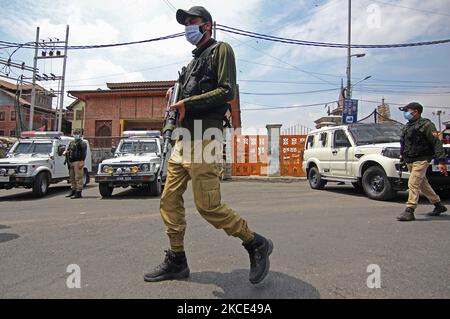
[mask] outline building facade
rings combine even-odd
[[[0,79],[0,136],[16,137],[20,131],[29,130],[29,123],[31,99],[31,93],[32,87],[30,84],[18,85]],[[37,85],[36,88],[36,103],[34,111],[33,130],[54,130],[56,122],[56,114],[52,107],[52,99],[54,94]]]
[[[71,126],[72,130],[79,129],[84,133],[85,121],[85,102],[79,99],[76,99],[75,101],[68,106],[65,112],[66,118],[71,122]]]
[[[116,144],[123,131],[128,130],[161,130],[167,106],[165,96],[168,89],[174,85],[175,81],[158,81],[154,82],[138,82],[116,83],[107,83],[108,90],[69,91],[70,95],[85,103],[84,108],[83,125],[85,138],[91,141],[93,147],[102,148],[108,148]],[[79,124],[75,119],[75,125],[81,125],[81,118]]]

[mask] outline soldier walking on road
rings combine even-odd
[[[189,269],[184,249],[184,237],[186,225],[183,195],[186,189],[188,181],[192,179],[192,185],[196,207],[202,217],[218,229],[223,229],[228,235],[240,238],[250,257],[250,268],[249,281],[254,284],[261,282],[269,271],[269,257],[273,248],[272,241],[250,230],[246,221],[227,205],[221,202],[220,185],[220,165],[203,160],[198,161],[183,155],[195,153],[198,144],[203,153],[209,144],[217,141],[203,137],[185,144],[187,139],[183,136],[184,140],[178,139],[168,163],[166,184],[160,202],[160,211],[170,243],[170,247],[162,264],[144,275],[144,281],[153,282],[174,279],[181,279],[189,277]],[[203,7],[195,6],[188,10],[178,10],[176,14],[177,21],[185,27],[186,40],[197,47],[193,52],[194,60],[182,71],[179,81],[181,88],[181,100],[170,107],[179,110],[179,120],[183,129],[189,132],[190,138],[195,138],[194,129],[195,124],[201,123],[202,134],[208,129],[223,130],[223,119],[231,101],[236,93],[236,70],[234,53],[230,45],[223,42],[218,42],[211,37],[212,29],[212,19],[210,13]],[[222,145],[220,141],[218,155],[222,158]]]
[[[82,196],[83,183],[84,167],[84,162],[86,157],[87,147],[86,142],[82,140],[81,135],[81,130],[76,128],[73,132],[74,141],[71,141],[64,154],[66,157],[66,161],[69,168],[69,174],[71,186],[71,192],[65,197],[73,199],[81,198]]]
[[[426,174],[430,161],[434,158],[439,159],[439,169],[441,173],[447,176],[446,155],[437,131],[435,125],[428,119],[422,118],[423,106],[418,103],[411,103],[403,107],[399,108],[404,114],[405,119],[409,121],[402,130],[401,143],[401,160],[407,164],[410,175],[408,183],[409,195],[406,209],[401,215],[396,218],[400,221],[411,221],[415,220],[414,212],[419,201],[420,192],[422,192],[435,207],[433,211],[427,214],[430,216],[439,216],[448,210],[442,203],[440,199],[430,185],[427,179]]]

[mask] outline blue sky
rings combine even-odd
[[[176,22],[174,8],[188,8],[193,5],[202,5],[209,9],[214,19],[221,24],[251,31],[304,40],[347,43],[347,0],[297,1],[240,0],[218,1],[172,0],[108,1],[104,0],[52,1],[20,1],[0,0],[3,13],[0,22],[0,40],[21,42],[34,41],[36,25],[41,27],[41,38],[52,37],[64,38],[65,24],[70,24],[70,44],[110,43],[145,39],[184,31]],[[313,128],[313,120],[326,114],[324,105],[302,108],[249,111],[270,106],[283,107],[327,102],[337,100],[341,78],[345,81],[346,65],[346,49],[317,48],[275,43],[218,32],[217,38],[233,45],[236,57],[244,128],[264,128],[267,123],[282,123],[284,128],[297,124]],[[378,102],[384,97],[388,103],[407,103],[414,100],[446,111],[445,120],[450,120],[450,44],[426,47],[393,49],[354,50],[353,53],[366,53],[366,57],[352,60],[352,73],[353,83],[369,75],[373,77],[354,88],[354,98]],[[105,82],[160,80],[175,79],[178,70],[189,61],[193,47],[182,38],[127,47],[69,52],[66,87],[71,90],[105,88]],[[353,2],[353,42],[360,44],[377,44],[425,41],[450,38],[450,0],[385,0],[381,1],[359,0]],[[32,50],[20,49],[13,58],[32,64]],[[40,71],[57,73],[60,67],[59,62],[47,62],[39,64]],[[369,102],[360,102],[360,118],[370,113],[378,104]],[[307,92],[318,90],[331,91],[305,94],[275,95],[259,95],[254,93],[286,93]],[[437,109],[427,108],[424,115],[437,123],[437,118],[431,113]],[[390,105],[394,119],[402,119],[396,105]],[[0,57],[6,58],[9,50],[0,50]],[[50,89],[51,83],[42,83]],[[66,105],[72,101],[66,98]]]

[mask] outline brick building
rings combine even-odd
[[[154,82],[138,82],[116,83],[107,83],[108,90],[101,90],[69,91],[69,94],[77,98],[85,103],[84,110],[84,137],[92,141],[94,147],[111,147],[124,130],[161,130],[166,108],[165,95],[168,89],[174,85],[174,81],[156,81]]]
[[[161,130],[167,105],[165,98],[167,90],[174,85],[175,81],[149,81],[147,82],[107,83],[108,90],[101,90],[69,91],[69,94],[84,102],[83,122],[84,130],[84,137],[91,141],[93,147],[98,148],[108,148],[116,144],[123,131],[130,130]],[[238,97],[232,104],[232,113],[235,118],[232,124],[240,126],[240,115]],[[80,104],[75,101],[73,105]]]
[[[27,84],[19,85],[2,80],[0,80],[0,136],[16,136],[18,131],[17,126],[21,122],[20,130],[29,130],[29,124],[32,84]],[[36,98],[34,114],[33,129],[39,129],[50,130],[54,129],[56,121],[56,114],[52,107],[52,99],[54,95],[40,86],[36,84]],[[21,92],[20,96],[17,100],[16,92]],[[17,113],[18,109],[20,114]]]
[[[69,105],[65,111],[66,118],[73,124],[71,126],[72,130],[77,129],[81,129],[82,132],[84,132],[84,128],[85,108],[85,102],[79,99],[77,99]]]

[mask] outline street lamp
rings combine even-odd
[[[352,85],[351,84],[351,88],[352,88],[358,84],[371,78],[373,76],[369,76],[365,77],[365,78],[358,81]]]
[[[351,99],[352,95],[352,87],[355,85],[351,85],[351,59],[352,57],[361,58],[366,56],[366,54],[365,53],[351,54],[350,46],[349,45],[349,50],[347,72],[347,87],[346,92],[347,90],[347,94],[346,98]],[[367,78],[363,80],[363,81],[368,79]]]

